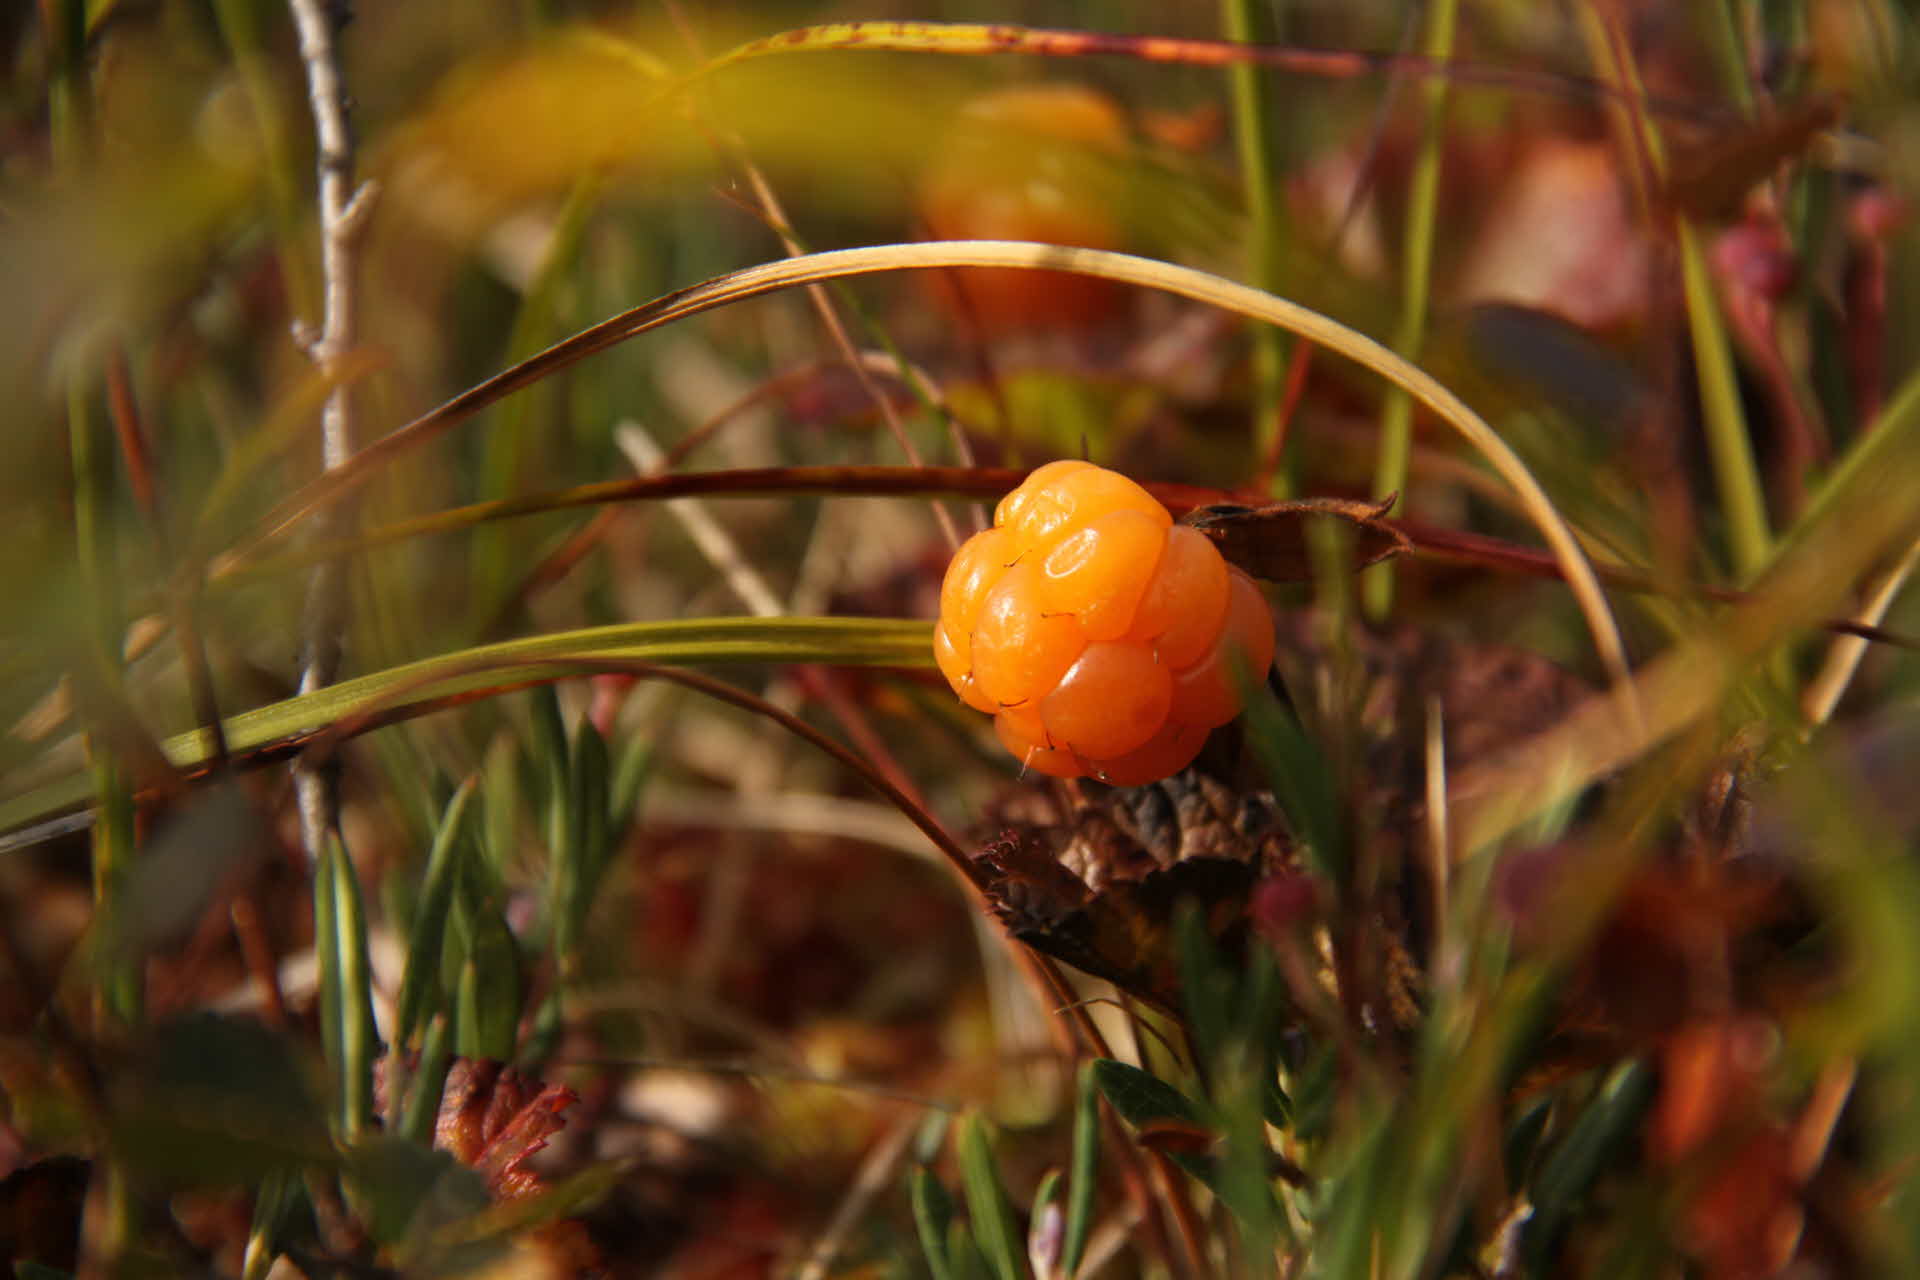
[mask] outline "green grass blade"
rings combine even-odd
[[[997,1280],[1024,1280],[1026,1269],[1021,1263],[1022,1251],[1013,1220],[1010,1200],[994,1160],[985,1120],[976,1112],[971,1112],[962,1120],[957,1150],[973,1232]]]
[[[1405,239],[1400,314],[1393,350],[1410,360],[1417,358],[1423,344],[1429,304],[1448,87],[1445,78],[1434,78],[1424,83],[1422,137],[1411,180],[1405,219]],[[1405,490],[1411,447],[1413,402],[1404,390],[1395,386],[1388,391],[1383,410],[1373,493],[1379,499]],[[1427,6],[1427,34],[1422,54],[1440,62],[1451,56],[1457,19],[1457,0],[1435,0]],[[1389,561],[1366,569],[1361,589],[1368,618],[1380,620],[1391,610],[1395,569]]]
[[[504,684],[570,674],[565,663],[597,660],[719,665],[809,663],[856,666],[931,667],[931,624],[915,620],[868,618],[714,618],[621,624],[540,635],[474,647],[336,683],[318,691],[233,716],[224,723],[229,749],[238,754],[320,732],[340,721],[379,708],[392,717],[443,699],[496,689]],[[0,833],[82,806],[90,795],[89,780],[77,773],[0,803]],[[176,768],[206,767],[212,757],[209,735],[197,729],[165,740],[161,749]]]
[[[1226,68],[1236,150],[1247,213],[1248,272],[1251,283],[1263,290],[1276,293],[1279,285],[1278,253],[1281,231],[1280,207],[1275,198],[1268,87],[1261,68],[1241,61]],[[1265,459],[1271,451],[1284,374],[1285,344],[1281,333],[1264,325],[1253,334],[1254,425],[1252,457]],[[1265,43],[1259,22],[1260,9],[1250,0],[1221,0],[1222,30],[1228,41],[1245,45]],[[1277,496],[1285,496],[1291,487],[1289,457],[1283,454],[1275,473]]]
[[[1566,1139],[1546,1161],[1531,1191],[1536,1214],[1528,1226],[1528,1252],[1537,1270],[1545,1262],[1545,1252],[1607,1160],[1619,1149],[1640,1123],[1654,1092],[1654,1073],[1642,1063],[1632,1062],[1616,1067],[1575,1122]]]
[[[1738,386],[1731,348],[1696,226],[1683,219],[1675,225],[1686,305],[1709,453],[1719,495],[1736,581],[1745,586],[1765,568],[1771,556],[1771,539],[1762,486]]]
[[[1061,1274],[1072,1279],[1077,1273],[1092,1225],[1093,1208],[1099,1173],[1099,1094],[1091,1063],[1084,1063],[1078,1073],[1070,1171],[1061,1267]]]
[[[393,1051],[402,1052],[423,1019],[431,993],[438,989],[442,969],[445,928],[461,863],[460,852],[467,846],[467,813],[478,784],[477,777],[468,777],[449,800],[440,821],[428,858],[421,895],[411,932],[400,991],[396,1004]]]
[[[914,1220],[924,1256],[935,1280],[953,1280],[953,1271],[949,1261],[948,1246],[953,1213],[952,1200],[943,1185],[923,1166],[911,1172],[909,1186]]]

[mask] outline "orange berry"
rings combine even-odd
[[[1003,712],[994,719],[995,732],[1004,747],[1027,769],[1054,777],[1066,779],[1084,776],[1086,772],[1082,762],[1068,749],[1048,745],[1043,734],[1030,734],[1027,722],[1012,714]]]
[[[934,651],[937,665],[951,686],[964,702],[978,710],[989,713],[995,712],[998,706],[979,689],[972,673],[970,643],[965,632],[956,639],[943,620],[934,631]]]
[[[1145,744],[1122,756],[1113,759],[1089,762],[1090,772],[1102,781],[1115,786],[1136,786],[1166,778],[1186,767],[1197,756],[1207,740],[1210,730],[1203,727],[1169,720]]]
[[[942,583],[940,622],[934,633],[935,661],[958,695],[970,705],[993,714],[999,740],[1030,770],[1062,778],[1092,775],[1115,785],[1137,785],[1176,773],[1198,755],[1210,729],[1234,717],[1240,706],[1232,669],[1236,656],[1262,676],[1271,663],[1275,636],[1266,603],[1250,577],[1227,566],[1211,542],[1191,528],[1173,526],[1165,508],[1132,480],[1084,462],[1062,461],[1041,467],[998,505],[995,528],[971,538],[958,552]]]
[[[983,95],[965,108],[951,133],[932,153],[937,157],[922,180],[917,206],[930,234],[939,239],[1012,239],[1101,248],[1117,248],[1123,240],[1111,174],[1129,142],[1125,118],[1110,98],[1077,84],[1010,87]],[[1028,329],[1090,326],[1120,311],[1127,295],[1114,282],[1084,275],[1003,268],[967,268],[935,273],[929,280],[943,303],[993,329]]]
[[[1227,564],[1208,538],[1188,526],[1175,526],[1167,531],[1165,548],[1141,598],[1127,638],[1151,642],[1161,661],[1175,670],[1192,665],[1203,657],[1220,632],[1228,607],[1230,592]]]
[[[986,596],[971,634],[971,654],[974,678],[980,690],[998,705],[1017,705],[1038,699],[1052,688],[1085,648],[1086,640],[1079,623],[1069,614],[1042,614],[1037,600],[1038,571],[1025,561],[1008,570]]]
[[[1002,530],[995,528],[976,533],[963,544],[950,564],[941,586],[940,614],[966,652],[965,642],[974,625],[985,597],[998,581],[1014,558],[1010,537]]]
[[[1166,722],[1173,694],[1171,673],[1141,643],[1092,643],[1038,705],[1050,740],[1066,745],[1083,757],[1099,761],[1121,756],[1144,745]]]
[[[1075,614],[1090,641],[1117,640],[1133,623],[1138,605],[1167,545],[1167,528],[1142,512],[1128,508],[1102,515],[1058,539],[1040,561],[1039,601],[1043,611]]]
[[[1198,662],[1173,674],[1172,720],[1211,729],[1237,716],[1241,705],[1232,665],[1234,655],[1242,662],[1248,678],[1262,682],[1272,661],[1275,639],[1271,612],[1257,586],[1246,574],[1236,568],[1230,570],[1230,597],[1224,626],[1216,642]]]
[[[1037,495],[1068,474],[1092,468],[1094,464],[1080,459],[1062,459],[1044,464],[1030,472],[1019,487],[1003,497],[995,509],[994,522],[996,527],[1011,526],[1020,516]]]
[[[1024,502],[1017,505],[1004,524],[1020,556],[1034,550],[1043,554],[1068,532],[1105,514],[1132,509],[1149,517],[1163,530],[1171,526],[1171,518],[1164,506],[1132,480],[1115,472],[1092,466],[1049,476]]]

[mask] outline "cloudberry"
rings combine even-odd
[[[1115,102],[1093,89],[1072,84],[1042,84],[995,89],[966,105],[950,134],[932,152],[936,159],[921,180],[918,198],[920,216],[935,239],[1012,239],[1112,249],[1123,244],[1116,177],[1132,146],[1126,117]],[[1121,312],[1126,295],[1113,281],[1068,273],[1006,268],[971,268],[935,275],[934,290],[947,306],[970,314],[990,330],[1094,327]]]
[[[940,669],[964,702],[995,715],[997,737],[1029,770],[1064,778],[1090,775],[1117,785],[1139,785],[1176,773],[1196,756],[1210,731],[1239,711],[1236,665],[1258,680],[1273,660],[1273,619],[1256,585],[1192,528],[1173,525],[1166,509],[1130,479],[1084,462],[1061,460],[1039,468],[995,510],[995,527],[974,536],[958,551],[943,582],[934,653]]]

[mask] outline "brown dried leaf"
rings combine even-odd
[[[1253,576],[1277,582],[1308,581],[1314,576],[1307,531],[1315,519],[1331,519],[1349,525],[1355,541],[1353,567],[1357,570],[1413,549],[1405,535],[1383,519],[1396,500],[1394,496],[1376,503],[1337,498],[1317,498],[1277,503],[1257,508],[1228,504],[1211,505],[1193,511],[1182,520],[1208,538],[1228,561]]]
[[[542,1190],[541,1179],[525,1164],[565,1122],[560,1114],[579,1100],[573,1090],[525,1076],[512,1066],[488,1059],[459,1059],[450,1067],[435,1127],[435,1144],[484,1175],[490,1192],[498,1199],[517,1199]]]

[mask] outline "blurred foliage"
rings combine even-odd
[[[306,67],[281,0],[46,0],[0,7],[0,382],[9,431],[0,520],[0,1252],[20,1274],[464,1274],[1402,1277],[1904,1275],[1920,1269],[1920,999],[1914,548],[1920,535],[1919,42],[1893,2],[1461,4],[1450,73],[1387,53],[1420,46],[1421,5],[1277,5],[1257,57],[1215,42],[1245,6],[1104,1],[851,6],[495,0],[357,4],[339,34],[361,209],[351,234],[354,349],[330,371],[309,358],[325,292]],[[930,673],[926,619],[989,468],[1081,454],[1206,502],[1366,497],[1381,448],[1382,382],[1326,347],[1254,339],[1244,313],[1159,291],[1000,266],[991,291],[955,286],[962,267],[857,275],[710,308],[629,340],[539,353],[648,300],[794,253],[928,239],[1036,235],[1249,280],[1400,349],[1490,423],[1608,575],[1635,672],[1614,690],[1527,502],[1436,414],[1411,413],[1389,613],[1359,618],[1351,531],[1292,518],[1277,665],[1189,773],[1127,792],[1024,776]],[[350,395],[371,463],[330,542],[312,543],[320,403]],[[352,582],[341,681],[297,696],[310,565],[336,555]],[[339,829],[316,863],[301,846],[284,761],[298,753],[339,778]],[[756,468],[753,492],[609,499],[604,482]],[[959,480],[944,499],[806,475],[917,459]],[[394,434],[512,367],[525,384],[438,432]]]

